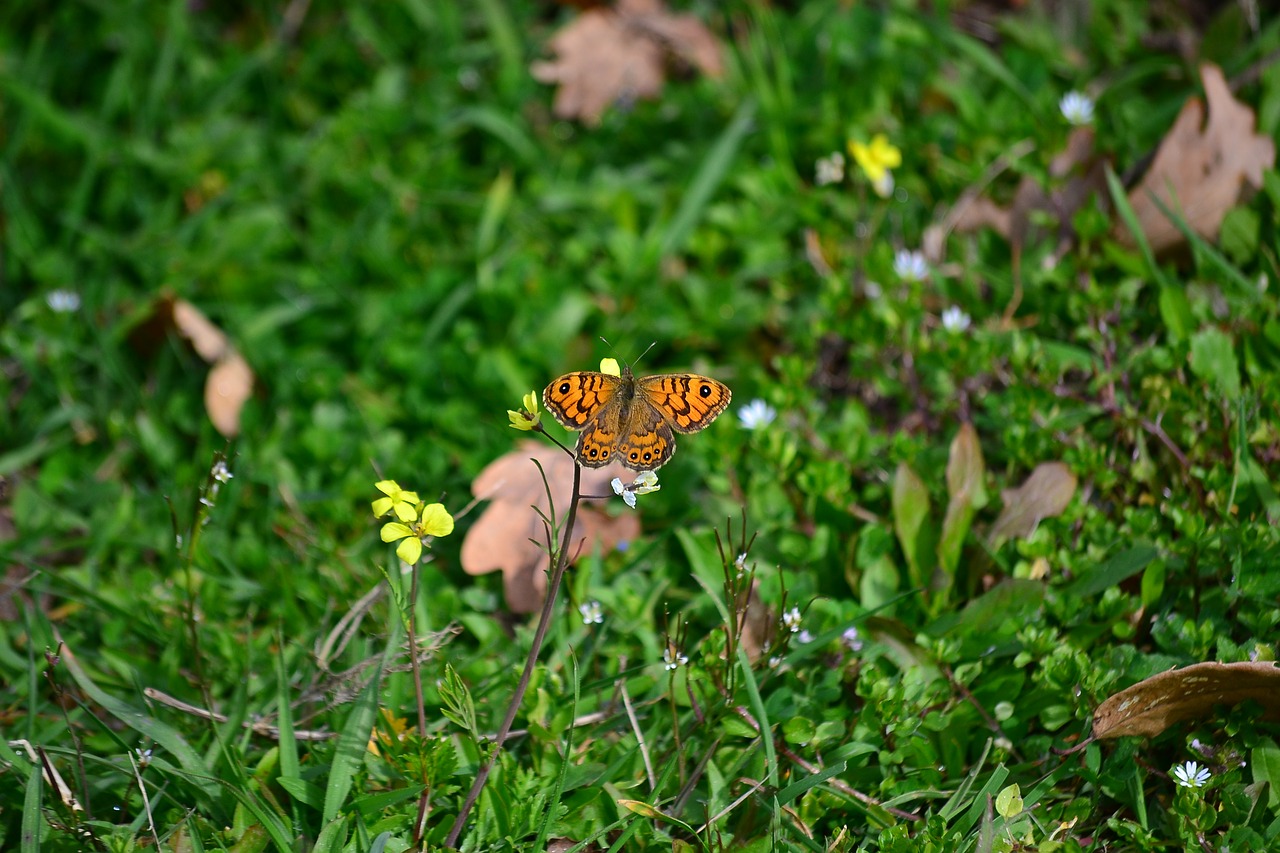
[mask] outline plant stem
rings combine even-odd
[[[409,597],[409,611],[407,621],[407,636],[415,694],[418,711],[418,724],[419,750],[426,738],[427,728],[420,665],[416,635],[416,607],[419,583],[419,564],[415,563],[412,569],[411,589]],[[429,785],[420,795],[417,814],[413,830],[413,844],[420,847],[424,832],[426,812],[431,792]]]
[[[572,493],[561,543],[547,587],[543,606],[524,668],[503,720],[495,737],[492,752],[474,781],[445,842],[446,847],[455,847],[469,813],[479,797],[498,757],[520,707],[552,618],[554,606],[567,564],[580,496],[581,466],[575,461]]]

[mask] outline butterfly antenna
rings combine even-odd
[[[656,346],[656,340],[648,346],[644,352],[636,359],[637,365],[642,358],[651,350]]]

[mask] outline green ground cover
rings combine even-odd
[[[731,386],[734,405],[662,467],[658,493],[586,501],[607,525],[640,519],[642,533],[577,551],[514,729],[458,842],[466,850],[1280,850],[1277,682],[1266,669],[1280,635],[1280,177],[1259,152],[1280,133],[1280,18],[1268,4],[1029,3],[1010,10],[954,2],[681,3],[715,35],[724,69],[716,77],[669,56],[659,96],[613,98],[597,124],[555,114],[556,89],[529,72],[581,10],[548,2],[208,3],[6,1],[0,8],[0,567],[0,848],[19,850],[436,850],[444,845],[516,687],[539,618],[509,610],[502,574],[468,575],[463,542],[487,504],[470,507],[474,479],[524,438],[507,420],[530,390],[616,355],[644,374],[696,370]],[[1162,248],[1133,188],[1188,100],[1213,85],[1205,65],[1220,67],[1252,128],[1227,130],[1200,178],[1239,160],[1250,190],[1210,234],[1195,231],[1192,183],[1169,208],[1178,245]],[[209,360],[172,327],[174,299],[209,316],[256,377],[234,440],[216,430],[204,399]],[[445,507],[457,523],[405,574],[370,508],[385,478]],[[1173,667],[1217,662],[1210,699],[1195,703],[1191,681],[1141,695],[1174,716],[1139,736],[1094,714],[1109,696]],[[626,43],[679,54],[681,40],[633,18]],[[894,187],[852,150],[877,138]],[[1061,99],[1077,90],[1094,114],[1068,121]],[[624,54],[600,50],[598,83]],[[1069,143],[1088,151],[1060,170]]]

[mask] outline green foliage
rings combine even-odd
[[[1275,660],[1280,618],[1280,240],[1280,176],[1229,214],[1216,243],[1193,235],[1183,256],[1157,256],[1143,238],[1119,175],[1154,149],[1198,80],[1183,57],[1151,47],[1192,24],[1128,0],[1011,11],[975,36],[934,3],[690,4],[725,42],[726,75],[718,81],[674,75],[660,101],[619,104],[592,130],[551,114],[552,92],[526,71],[573,10],[521,0],[477,3],[59,4],[12,0],[0,6],[0,173],[4,244],[0,265],[0,519],[0,849],[401,850],[441,847],[484,761],[532,639],[533,623],[505,613],[502,579],[460,570],[472,479],[514,444],[505,411],[557,374],[615,355],[651,371],[697,368],[732,386],[735,406],[662,468],[662,491],[641,497],[642,538],[576,561],[515,726],[462,837],[469,850],[545,850],[552,838],[613,850],[1073,850],[1268,849],[1280,845],[1278,733],[1250,704],[1222,709],[1151,739],[1084,743],[1094,707],[1112,693],[1158,671],[1203,660]],[[1056,221],[1036,213],[1018,252],[993,232],[933,232],[969,189],[1007,205],[1023,179],[1060,189],[1051,164],[1070,134],[1057,100],[1075,88],[1096,96],[1096,147],[1111,163],[1106,187],[1071,216],[1075,242],[1059,252]],[[161,297],[189,299],[226,332],[258,378],[237,439],[228,444],[204,413],[206,364],[180,337],[150,328]],[[1199,57],[1221,63],[1267,135],[1280,133],[1280,27],[1222,3]],[[459,518],[411,586],[368,509],[379,480],[393,477]],[[1045,461],[1063,461],[1080,484],[1065,510],[1020,536],[989,536],[1009,491]],[[819,186],[813,164],[882,132],[903,154],[887,199],[849,162],[843,180]],[[895,254],[936,242],[941,256],[920,275],[904,275]],[[1170,770],[1191,758],[1212,771],[1205,787],[1182,787]],[[735,415],[759,398],[777,417],[752,430]],[[424,731],[406,631],[412,613],[418,645]],[[585,623],[576,607],[595,600],[604,620]],[[210,474],[224,454],[233,479]]]

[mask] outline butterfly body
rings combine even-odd
[[[661,467],[675,452],[675,433],[693,433],[704,429],[727,407],[731,399],[731,390],[719,381],[695,374],[662,374],[636,379],[626,367],[621,376],[588,371],[565,374],[548,385],[543,394],[544,405],[562,425],[571,430],[581,431],[575,451],[579,464],[594,468],[617,462],[637,471],[650,471]]]

